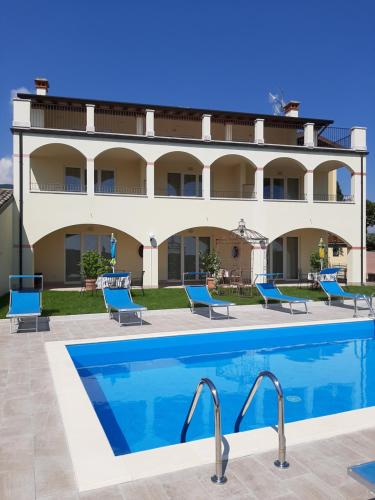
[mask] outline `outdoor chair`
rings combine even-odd
[[[131,288],[136,287],[137,287],[141,288],[143,297],[145,295],[144,290],[143,281],[144,283],[144,277],[145,271],[143,270],[139,278],[135,277],[132,278],[131,283]]]
[[[229,307],[236,305],[230,302],[219,300],[214,300],[208,290],[207,286],[203,285],[188,285],[184,287],[184,288],[189,300],[191,312],[195,314],[195,305],[203,305],[209,307],[209,316],[212,320],[212,308],[227,307],[227,317],[229,320]]]
[[[354,317],[358,317],[358,311],[357,302],[360,300],[365,301],[370,312],[368,316],[375,316],[374,311],[372,303],[373,296],[362,294],[357,294],[344,291],[339,283],[338,284],[337,278],[338,272],[341,270],[338,268],[325,268],[320,271],[319,276],[319,283],[322,289],[328,297],[328,303],[330,307],[332,298],[337,298],[343,300],[354,300]],[[332,279],[327,279],[328,276]]]
[[[42,275],[11,275],[9,278],[9,288],[10,294],[9,309],[6,317],[10,319],[10,334],[19,331],[19,325],[23,318],[35,317],[35,331],[38,332],[38,319],[41,315],[42,311],[42,301],[43,279]],[[32,280],[33,288],[23,288],[23,282]],[[42,284],[36,288],[34,284],[36,279]],[[13,330],[13,324],[15,321],[18,325],[17,329]],[[15,289],[14,282],[16,281],[21,284]]]
[[[256,283],[255,279],[255,285],[265,302],[265,308],[268,308],[268,301],[270,300],[277,301],[281,303],[288,303],[290,307],[290,313],[293,314],[293,304],[297,304],[299,303],[304,304],[306,313],[308,313],[307,304],[310,300],[308,299],[295,297],[287,295],[282,293],[275,283],[276,278],[278,274],[276,273],[270,273],[266,274],[257,274],[256,279],[260,276],[267,278],[272,277],[274,281],[263,283]]]
[[[147,308],[143,306],[134,303],[129,289],[125,288],[116,288],[106,287],[102,289],[106,308],[110,318],[113,318],[113,314],[112,311],[117,311],[120,325],[131,324],[133,323],[126,323],[122,321],[122,313],[132,313],[139,314],[140,322],[141,326],[143,322],[142,317],[142,312],[147,310]]]

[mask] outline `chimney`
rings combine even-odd
[[[36,78],[35,81],[36,94],[39,95],[46,95],[48,92],[49,87],[49,83],[47,79],[43,78]]]
[[[300,102],[291,100],[293,101],[290,101],[284,105],[284,112],[285,116],[292,117],[298,117],[299,115],[299,110]]]

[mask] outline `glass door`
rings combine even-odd
[[[287,198],[290,200],[298,200],[300,199],[299,192],[299,179],[297,178],[288,178],[287,181]]]
[[[183,273],[193,273],[189,276],[187,276],[187,279],[196,279],[195,271],[196,273],[196,261],[197,257],[196,246],[196,237],[184,237],[184,266]]]
[[[168,239],[168,280],[181,280],[181,237],[174,235]]]
[[[179,173],[168,173],[167,180],[168,185],[167,186],[167,195],[170,196],[181,196],[181,174]]]
[[[81,250],[81,238],[80,234],[65,234],[65,281],[72,283],[76,282],[80,282],[81,276],[80,268]]]
[[[65,191],[74,192],[81,192],[82,190],[81,169],[76,167],[66,167],[65,170]]]
[[[283,255],[283,238],[278,238],[272,242],[270,246],[270,255],[271,273],[279,273],[284,274]]]
[[[274,178],[273,181],[273,199],[284,199],[285,197],[284,183],[284,179],[282,178]]]
[[[298,279],[298,237],[286,237],[286,255],[287,263],[286,261],[287,275],[287,279]]]
[[[210,252],[210,237],[199,237],[199,243],[198,241],[199,249],[198,247],[199,251],[198,253],[199,257],[199,268],[198,266],[199,272],[203,272],[201,261],[201,256],[205,254]]]

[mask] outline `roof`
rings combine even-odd
[[[175,106],[144,103],[137,103],[99,100],[88,98],[79,98],[23,93],[18,93],[17,96],[22,99],[29,99],[34,102],[55,104],[62,103],[74,105],[78,105],[93,104],[99,107],[121,108],[136,112],[147,109],[152,109],[158,112],[165,112],[174,115],[179,115],[200,116],[203,114],[210,114],[213,119],[222,119],[253,120],[257,118],[263,119],[267,122],[279,123],[302,124],[312,122],[318,127],[325,127],[332,124],[333,120],[322,119],[318,118],[293,117],[234,111],[197,108]]]
[[[13,190],[11,189],[1,189],[0,187],[0,212],[1,212],[7,208],[7,206],[11,204],[13,200]]]

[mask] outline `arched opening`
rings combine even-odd
[[[33,245],[34,257],[34,269],[36,273],[42,273],[47,284],[58,284],[73,285],[81,283],[80,259],[83,253],[88,250],[95,250],[105,257],[110,258],[110,239],[112,232],[117,240],[117,256],[116,271],[124,270],[132,273],[132,277],[137,278],[141,276],[143,265],[142,253],[140,249],[140,242],[124,232],[112,227],[93,224],[80,224],[59,229],[45,236]]]
[[[131,150],[123,148],[115,148],[104,151],[95,158],[95,192],[105,194],[142,195],[146,195],[146,160],[137,153]]]
[[[264,175],[263,198],[266,200],[274,200],[272,199],[296,201],[297,200],[306,200],[304,177],[305,177],[306,169],[302,164],[297,161],[290,158],[277,158],[267,164],[264,168]]]
[[[316,267],[320,265],[319,259],[316,256],[321,237],[325,245],[325,256],[324,265],[341,267],[345,276],[348,264],[347,258],[350,247],[346,241],[338,236],[326,230],[315,228],[301,228],[283,234],[274,239],[268,246],[267,253],[267,272],[274,273],[280,273],[285,280],[302,281],[307,281],[310,273],[318,271]]]
[[[314,201],[331,202],[350,202],[354,201],[354,192],[352,170],[347,165],[337,161],[328,161],[321,164],[314,169]]]
[[[246,158],[239,155],[226,155],[213,162],[211,166],[211,198],[240,198],[248,199],[255,198],[255,175],[256,167]]]
[[[30,191],[74,192],[78,193],[87,191],[86,158],[82,153],[73,147],[62,144],[50,144],[41,147],[32,152],[30,156]]]
[[[225,229],[213,227],[197,227],[184,230],[173,235],[159,245],[159,280],[161,285],[181,284],[184,276],[184,282],[197,280],[198,273],[203,271],[201,257],[206,252],[216,251],[220,259],[221,270],[220,275],[229,278],[235,276],[250,277],[251,271],[251,245],[230,231]]]
[[[155,195],[160,196],[187,197],[202,197],[202,171],[203,165],[197,158],[190,154],[182,152],[172,152],[164,155],[155,162]]]

